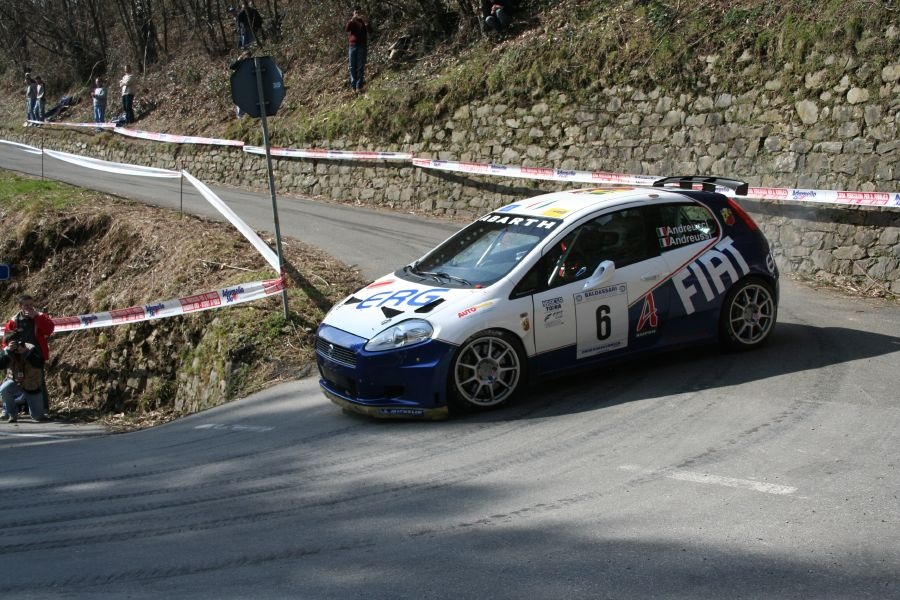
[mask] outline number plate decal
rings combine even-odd
[[[628,304],[627,285],[623,283],[578,293],[574,295],[577,327],[577,358],[581,359],[603,353],[626,348],[628,344]]]

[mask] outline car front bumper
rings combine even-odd
[[[320,375],[320,385],[327,397],[346,410],[379,418],[419,419],[434,420],[446,418],[449,413],[447,403],[447,372],[456,347],[445,342],[432,340],[406,348],[379,352],[369,352],[364,349],[367,340],[322,323],[317,331],[316,360]]]

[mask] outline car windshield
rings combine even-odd
[[[463,229],[419,260],[399,271],[397,275],[432,280],[444,285],[459,287],[487,287],[502,278],[524,259],[538,244],[560,224],[560,220],[495,212],[487,215]]]

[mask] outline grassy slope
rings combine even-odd
[[[0,315],[14,315],[17,295],[28,290],[55,316],[71,316],[149,303],[251,281],[274,278],[273,272],[242,236],[227,225],[128,202],[50,182],[24,178],[0,171],[0,226],[7,234],[0,242],[0,256],[14,268],[12,280],[4,284],[0,298]],[[121,416],[116,422],[166,419],[181,413],[175,376],[197,375],[209,386],[211,372],[230,362],[234,375],[228,397],[240,397],[269,384],[312,371],[312,338],[316,325],[333,303],[363,284],[357,273],[319,251],[296,240],[285,239],[285,257],[296,270],[289,292],[290,319],[284,320],[280,297],[224,309],[126,326],[96,329],[54,336],[49,381],[55,418],[70,419]],[[139,389],[129,389],[128,380],[146,376],[146,384]]]
[[[627,84],[642,88],[665,87],[691,90],[712,85],[734,93],[758,84],[753,74],[792,62],[812,70],[830,54],[854,54],[876,69],[900,53],[900,40],[883,35],[863,48],[858,42],[864,29],[884,34],[891,25],[900,29],[900,12],[894,3],[876,0],[750,0],[697,2],[685,0],[533,0],[524,4],[509,35],[502,40],[478,35],[419,38],[420,53],[416,60],[396,67],[387,64],[387,46],[407,28],[407,15],[392,19],[387,12],[373,17],[377,32],[370,49],[368,96],[356,98],[345,87],[346,59],[342,27],[345,16],[328,3],[299,2],[289,7],[282,42],[264,47],[284,70],[288,93],[282,109],[271,125],[274,144],[289,145],[341,135],[367,135],[376,139],[400,141],[476,97],[492,96],[507,104],[529,104],[542,95],[559,91],[583,99],[610,84]],[[173,42],[166,57],[142,76],[137,92],[137,111],[149,110],[139,125],[145,129],[193,134],[202,133],[259,141],[258,125],[248,120],[236,121],[231,110],[228,65],[238,52],[212,59],[191,46],[191,36],[184,36],[181,47]],[[3,104],[1,118],[4,123],[20,125],[22,108],[15,76],[9,75],[4,91],[15,99]],[[80,120],[91,120],[87,101],[74,114]],[[65,91],[86,96],[87,87],[75,85]],[[113,80],[119,74],[113,57]]]

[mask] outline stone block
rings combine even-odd
[[[833,249],[833,255],[836,260],[856,260],[864,258],[867,256],[866,250],[860,246],[855,245],[851,246],[843,246]]]
[[[870,94],[868,90],[864,88],[852,87],[847,93],[847,100],[851,105],[856,104],[861,104],[866,102],[869,100]]]
[[[805,125],[811,125],[817,123],[819,118],[819,112],[817,104],[810,100],[803,100],[795,104],[795,109],[801,121]]]

